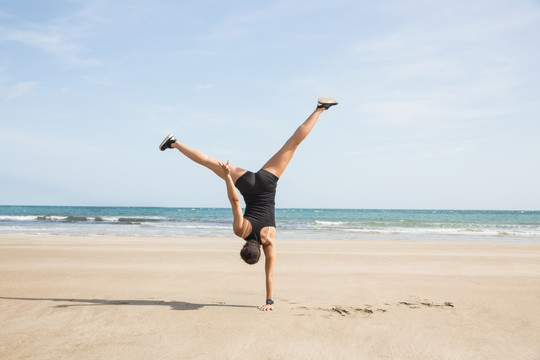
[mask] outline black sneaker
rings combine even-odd
[[[331,107],[332,106],[337,105],[339,102],[335,99],[331,97],[320,97],[322,98],[318,98],[318,101],[317,108],[323,108],[327,109]]]
[[[159,147],[160,150],[163,151],[169,148],[172,148],[172,144],[177,141],[174,136],[173,134],[169,134],[161,143]]]

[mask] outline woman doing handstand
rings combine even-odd
[[[265,256],[266,303],[258,308],[262,311],[273,310],[273,273],[276,254],[275,241],[276,230],[275,219],[275,199],[277,183],[299,145],[308,135],[317,121],[321,113],[332,106],[337,105],[338,101],[332,98],[319,98],[316,109],[297,129],[277,153],[268,160],[258,172],[254,173],[235,166],[227,162],[223,163],[203,153],[180,142],[171,134],[166,137],[159,147],[162,151],[169,148],[175,148],[190,159],[208,168],[225,181],[229,200],[233,211],[233,232],[246,241],[240,253],[243,260],[250,265],[259,262],[261,245]],[[246,206],[243,215],[238,195],[235,186],[243,196]]]

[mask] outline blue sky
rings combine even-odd
[[[159,152],[156,145],[171,131],[183,141],[213,156],[251,170],[258,170],[311,112],[318,96],[334,96],[342,102],[324,114],[307,140],[302,144],[278,186],[277,207],[489,209],[540,209],[540,2],[531,0],[384,1],[166,1],[160,0],[0,1],[0,204],[168,206],[228,206],[224,183],[207,170],[180,156],[176,151]]]

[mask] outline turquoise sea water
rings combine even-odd
[[[322,209],[276,209],[278,237],[287,238],[376,239],[433,240],[498,241],[540,241],[540,211],[405,210]],[[92,235],[171,236],[234,236],[232,232],[232,211],[227,208],[169,208],[147,207],[81,207],[49,206],[0,206],[0,234],[45,234]]]

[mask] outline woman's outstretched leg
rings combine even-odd
[[[213,171],[217,175],[221,178],[223,178],[223,172],[219,161],[214,158],[209,156],[201,151],[188,146],[188,145],[181,143],[170,134],[162,143],[159,148],[163,150],[167,148],[174,148],[180,151],[184,155],[193,161]],[[233,165],[229,165],[230,170],[230,174],[234,182],[246,171],[240,168]]]
[[[303,140],[307,137],[319,118],[320,114],[331,106],[335,105],[339,102],[332,98],[320,98],[318,106],[312,114],[298,127],[294,133],[286,142],[282,147],[262,168],[277,176],[279,179],[292,158],[297,148]]]

